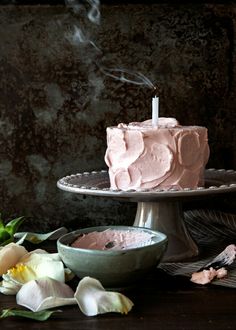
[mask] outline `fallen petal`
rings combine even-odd
[[[217,270],[211,267],[210,269],[205,269],[202,271],[196,272],[192,274],[191,279],[192,282],[198,284],[204,285],[210,283],[215,277],[219,279],[224,277],[227,275],[227,271],[225,268],[221,268]]]
[[[100,314],[111,312],[118,312],[123,314],[127,314],[131,310],[133,306],[133,302],[128,298],[121,293],[105,291],[105,290],[101,283],[97,280],[93,278],[88,277],[84,277],[80,282],[75,293],[75,297],[80,308],[83,313],[88,316],[94,316]]]
[[[16,296],[16,300],[17,304],[25,307],[35,312],[55,307],[66,305],[76,304],[76,301],[74,297],[74,293],[72,289],[67,285],[55,280],[48,277],[44,277],[37,280],[33,280],[23,285],[19,291]]]
[[[216,275],[217,279],[219,279],[223,278],[227,276],[227,270],[223,267],[221,268],[216,271]]]
[[[43,234],[31,232],[18,232],[14,234],[14,237],[20,239],[20,241],[18,241],[18,244],[22,244],[24,240],[30,241],[32,243],[37,244],[48,239],[50,240],[54,240],[57,239],[68,232],[68,231],[65,227],[61,227],[54,231],[47,233]]]

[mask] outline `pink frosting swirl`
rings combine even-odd
[[[207,128],[196,126],[180,126],[174,118],[159,118],[159,124],[157,128],[153,128],[150,120],[140,123],[132,123],[128,125],[120,124],[116,127],[107,127],[107,148],[105,156],[105,161],[109,168],[109,173],[111,188],[124,190],[133,189],[153,189],[158,187],[166,189],[175,188],[180,189],[187,188],[196,188],[199,184],[203,184],[203,174],[204,168],[209,157],[209,149],[207,137]]]

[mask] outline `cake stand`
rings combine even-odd
[[[80,173],[64,177],[57,182],[57,187],[65,191],[87,195],[92,195],[101,197],[112,198],[120,201],[133,202],[137,202],[137,210],[134,222],[134,226],[146,227],[163,232],[168,236],[168,247],[163,260],[170,262],[181,261],[197,256],[199,252],[197,246],[186,229],[183,219],[182,202],[196,198],[207,198],[214,195],[236,192],[236,173],[234,170],[214,169],[209,169],[205,171],[205,186],[194,189],[187,188],[183,190],[172,189],[167,191],[159,189],[151,190],[141,190],[137,191],[133,190],[126,191],[110,189],[109,175],[107,171],[96,171]]]

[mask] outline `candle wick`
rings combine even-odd
[[[154,97],[158,97],[158,92],[159,90],[157,86],[155,86],[153,87],[154,93]]]

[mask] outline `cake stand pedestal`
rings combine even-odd
[[[166,234],[168,238],[168,247],[164,257],[165,261],[178,261],[188,259],[194,256],[197,256],[199,251],[197,246],[189,234],[185,226],[183,219],[182,203],[178,201],[179,202],[169,201],[160,201],[158,202],[138,202],[137,209],[136,218],[135,216],[134,226],[137,226],[151,228],[157,230]]]
[[[204,198],[219,194],[232,193],[236,192],[236,173],[234,170],[214,169],[205,170],[205,186],[194,189],[187,188],[181,191],[173,189],[167,191],[158,189],[154,190],[142,190],[138,191],[132,190],[127,191],[115,190],[110,189],[109,177],[107,171],[97,171],[80,173],[64,177],[57,182],[58,188],[69,192],[111,198],[121,201],[133,202],[137,202],[137,210],[134,222],[134,226],[145,227],[160,231],[166,234],[168,238],[168,247],[164,257],[164,261],[172,262],[181,261],[197,256],[199,252],[197,246],[186,229],[183,218],[182,203],[187,200],[197,198]]]

